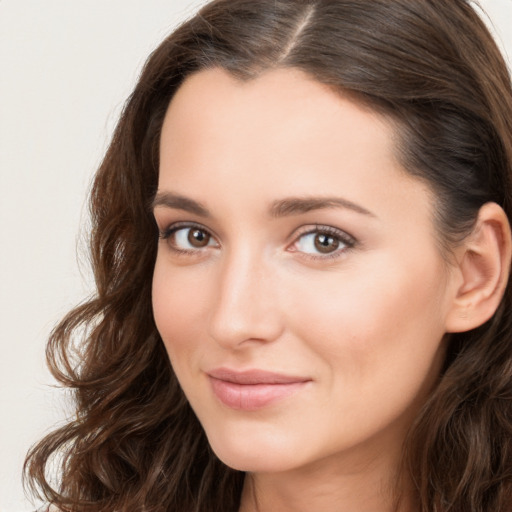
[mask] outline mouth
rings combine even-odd
[[[259,370],[252,370],[239,372],[223,368],[219,368],[208,373],[212,390],[217,399],[226,406],[232,409],[250,411],[258,410],[287,398],[301,390],[311,379],[298,376],[293,376]]]

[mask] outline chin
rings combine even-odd
[[[224,451],[218,451],[214,449],[213,451],[224,464],[233,469],[240,471],[252,473],[274,473],[286,471],[298,466],[285,458],[275,454],[269,457],[269,454],[263,451],[255,451],[243,453],[223,450]]]
[[[302,464],[296,457],[303,451],[296,447],[292,447],[278,436],[268,439],[243,438],[235,435],[228,438],[224,437],[220,438],[216,436],[208,436],[208,440],[213,451],[220,460],[229,467],[236,470],[247,472],[256,472],[261,473],[285,471]]]

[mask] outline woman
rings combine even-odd
[[[270,511],[336,510],[426,512],[507,511],[512,507],[511,401],[512,395],[511,291],[508,285],[511,255],[512,92],[506,66],[487,29],[469,4],[464,0],[286,1],[216,0],[167,38],[149,59],[119,123],[92,190],[92,257],[98,296],[70,313],[54,331],[48,347],[49,363],[57,378],[76,392],[77,418],[39,443],[29,454],[26,468],[29,481],[62,511]],[[56,454],[62,454],[59,486],[47,482],[44,469]]]

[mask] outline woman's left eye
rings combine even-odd
[[[345,250],[351,248],[355,245],[355,240],[349,235],[339,230],[332,228],[324,228],[320,227],[300,235],[294,245],[294,251],[296,251],[320,258],[325,257],[336,256]]]

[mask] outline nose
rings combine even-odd
[[[217,279],[217,289],[212,301],[213,305],[209,323],[209,334],[218,344],[227,349],[238,350],[253,344],[271,342],[277,339],[283,331],[283,317],[280,311],[278,301],[278,284],[275,274],[272,270],[272,265],[246,248],[226,256],[219,265]]]

